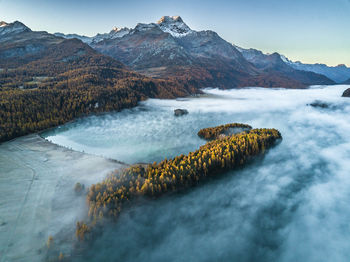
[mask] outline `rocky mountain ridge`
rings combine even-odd
[[[209,86],[225,88],[231,88],[249,86],[300,88],[316,84],[333,84],[334,82],[323,75],[294,69],[283,61],[278,54],[266,55],[261,53],[252,59],[246,56],[246,52],[242,52],[242,49],[222,39],[216,32],[208,30],[198,31],[193,30],[178,16],[164,16],[156,23],[139,23],[133,28],[115,28],[108,33],[97,35],[93,37],[82,36],[74,34],[68,35],[57,33],[53,35],[46,32],[34,32],[29,29],[17,34],[6,33],[10,36],[5,44],[0,46],[0,56],[4,58],[17,57],[23,58],[23,55],[37,53],[43,50],[45,44],[48,40],[56,42],[60,42],[65,38],[71,39],[76,38],[87,44],[100,53],[111,57],[123,63],[134,70],[149,77],[164,78],[172,78],[191,83],[201,87]],[[21,48],[14,48],[13,43],[17,43],[21,42]],[[2,28],[7,28],[8,24],[4,23]],[[27,45],[22,44],[28,40]]]

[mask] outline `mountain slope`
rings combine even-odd
[[[13,35],[25,32],[30,32],[31,30],[22,23],[18,21],[11,23],[10,24],[3,21],[1,21],[0,24],[0,37],[1,35],[0,41],[1,41],[12,35],[13,37]]]
[[[197,90],[186,83],[149,78],[131,71],[120,62],[110,57],[98,53],[88,45],[77,39],[66,39],[43,32],[34,32],[29,29],[17,30],[17,24],[2,24],[1,30],[6,26],[6,32],[1,39],[0,48],[0,141],[4,141],[15,137],[44,129],[61,124],[83,115],[114,110],[119,110],[137,105],[139,101],[148,97],[171,98],[189,95]]]
[[[85,43],[89,44],[91,43],[93,39],[90,37],[82,35],[74,34],[68,34],[58,33],[54,33],[55,36],[68,39],[78,39]]]
[[[182,79],[185,81],[194,80],[199,86],[202,85],[214,84],[223,86],[231,84],[239,84],[238,77],[249,77],[249,72],[254,72],[253,67],[230,45],[219,37],[213,32],[209,33],[205,32],[194,32],[185,25],[180,17],[163,17],[158,23],[144,24],[140,23],[128,33],[118,38],[113,38],[109,37],[98,42],[94,42],[90,45],[101,53],[108,55],[121,61],[141,73],[154,77],[158,77],[169,78],[174,77]],[[191,42],[193,35],[200,43],[200,45]],[[215,41],[211,41],[213,37]],[[223,51],[219,48],[223,47]]]
[[[326,64],[304,64],[298,61],[299,62],[294,62],[290,61],[287,57],[282,56],[282,58],[287,64],[295,69],[300,70],[312,72],[324,75],[331,79],[337,83],[341,83],[345,81],[350,78],[350,68],[343,65],[333,66],[335,67],[324,65]]]
[[[265,54],[258,50],[254,49],[245,49],[237,47],[237,48],[248,61],[261,70],[267,73],[277,72],[285,76],[300,82],[306,85],[313,85],[317,84],[324,85],[328,85],[335,84],[335,82],[323,75],[305,71],[295,69],[285,62],[281,55],[277,53],[269,54]]]
[[[5,27],[7,33],[1,38],[0,47],[0,67],[2,88],[10,88],[24,84],[28,78],[39,77],[44,77],[57,84],[57,80],[64,76],[67,77],[78,72],[85,72],[91,76],[88,78],[80,77],[81,82],[89,82],[92,77],[99,84],[104,84],[112,85],[123,79],[133,78],[142,80],[160,82],[157,80],[151,79],[130,70],[122,63],[108,56],[98,53],[88,45],[77,39],[67,39],[50,34],[46,32],[35,32],[26,27],[22,24],[24,30],[12,30],[17,27],[19,21],[11,24],[3,23],[1,28]],[[179,96],[189,94],[185,89],[179,86],[186,86],[182,83],[178,85]],[[174,94],[176,96],[176,90]]]
[[[227,42],[212,31],[194,31],[178,16],[164,16],[157,23],[145,24],[139,24],[133,29],[126,28],[114,29],[109,33],[96,35],[95,37],[87,38],[83,36],[76,37],[86,42],[101,53],[114,57],[141,73],[155,77],[174,77],[193,81],[200,85],[209,85],[227,88],[255,85],[270,87],[270,86],[298,88],[318,84],[332,84],[341,82],[350,77],[350,69],[344,66],[330,67],[318,64],[312,65],[303,64],[299,62],[292,62],[285,57],[276,53],[268,56],[257,50],[240,48]],[[74,35],[60,35],[71,39]]]
[[[90,45],[98,51],[121,61],[136,71],[154,77],[174,77],[188,81],[193,81],[199,86],[218,86],[224,88],[228,88],[257,85],[267,87],[281,87],[298,88],[313,84],[329,84],[334,83],[325,77],[316,74],[299,71],[285,64],[282,60],[278,61],[284,67],[271,66],[267,69],[253,63],[245,58],[237,48],[223,39],[216,33],[212,31],[196,31],[187,26],[179,16],[174,17],[164,16],[157,23],[145,24],[139,24],[133,29],[128,29],[119,37],[112,37],[112,33],[97,36],[91,39]]]
[[[50,45],[58,44],[64,40],[63,38],[58,38],[46,32],[34,32],[20,22],[16,21],[16,22],[8,24],[4,22],[1,22],[0,33],[0,67],[15,67],[24,63],[30,61],[30,57],[43,51]]]

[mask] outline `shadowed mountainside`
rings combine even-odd
[[[131,71],[121,63],[107,56],[98,53],[86,44],[76,39],[67,40],[44,32],[34,32],[18,22],[1,27],[0,54],[0,117],[1,121],[0,132],[0,142],[19,136],[38,131],[64,123],[82,115],[121,109],[135,106],[138,102],[148,97],[173,98],[199,92],[194,87],[180,81],[155,79],[147,77]]]

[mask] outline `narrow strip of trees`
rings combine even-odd
[[[239,132],[251,130],[252,128],[250,125],[238,123],[232,123],[224,125],[223,125],[201,129],[198,133],[198,136],[206,140],[211,140],[216,139],[220,137],[220,135],[226,136],[227,135],[231,135],[235,133],[239,133]]]

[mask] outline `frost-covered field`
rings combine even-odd
[[[76,221],[84,214],[85,197],[75,195],[74,186],[76,182],[80,182],[87,186],[102,179],[108,171],[121,167],[117,163],[93,156],[65,149],[52,144],[35,135],[30,135],[0,145],[0,262],[15,261],[32,262],[43,261],[46,251],[46,242],[51,234],[55,239],[66,239],[60,244],[65,252],[70,250]]]

